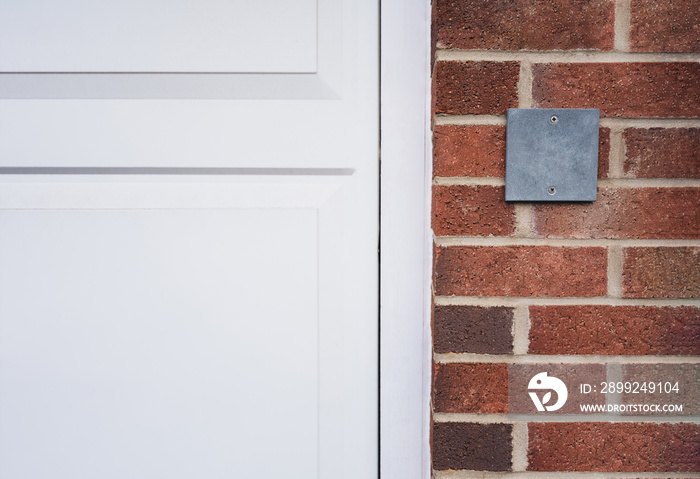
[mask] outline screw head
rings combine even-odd
[[[547,191],[549,195],[553,195],[557,192],[556,187],[552,186],[550,186]]]
[[[553,124],[558,122],[558,117],[554,115],[552,117],[551,115],[550,122]]]

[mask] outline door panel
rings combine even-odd
[[[370,249],[370,241],[347,232],[354,224],[363,227],[355,211],[358,179],[352,170],[312,175],[2,175],[0,198],[0,477],[92,478],[97,477],[189,478],[200,477],[350,477],[354,474],[372,474],[376,456],[376,366],[375,305],[374,278],[363,274],[377,269],[373,255],[348,255],[353,249]]]
[[[366,60],[377,59],[377,22],[366,22],[376,16],[377,4],[368,0],[344,6],[341,0],[279,0],[218,2],[213,0],[165,2],[158,0],[118,2],[71,0],[24,2],[0,0],[0,74],[0,98],[13,99],[170,99],[285,99],[340,98],[343,88],[368,87],[366,83],[352,81],[352,77],[364,78]],[[46,44],[47,33],[35,31],[42,22],[47,32],[54,32],[51,44]],[[100,29],[105,25],[111,30],[111,37]],[[117,11],[113,18],[105,14],[111,10]],[[80,34],[85,28],[95,34]],[[217,28],[207,27],[208,22],[213,22]],[[361,58],[351,58],[360,51]],[[375,68],[370,62],[366,67]]]
[[[125,477],[146,478],[371,478],[377,475],[378,72],[377,3],[321,0],[310,14],[306,0],[271,3],[306,12],[274,35],[313,30],[316,69],[308,67],[308,48],[294,64],[313,73],[293,73],[272,55],[266,69],[248,75],[250,45],[220,64],[215,51],[203,57],[227,73],[176,73],[204,66],[173,55],[184,66],[171,73],[131,74],[129,68],[146,58],[102,57],[89,48],[81,59],[59,53],[48,64],[38,53],[32,60],[43,73],[0,73],[0,150],[0,479]],[[88,72],[95,57],[113,74],[60,73],[72,61]],[[77,0],[62,0],[57,19],[70,26]],[[127,6],[151,16],[161,2],[150,0]],[[261,18],[273,8],[265,2],[253,7],[252,19]],[[251,2],[206,2],[234,11]],[[185,22],[195,37],[207,23]],[[235,34],[255,40],[245,27]],[[194,53],[208,47],[194,41]],[[3,11],[14,2],[0,0]],[[129,45],[110,45],[128,52]]]

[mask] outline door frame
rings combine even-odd
[[[430,275],[432,260],[430,224],[427,220],[430,209],[431,141],[429,134],[430,0],[381,0],[381,26],[380,59],[381,97],[380,245],[380,478],[385,479],[426,479],[430,477],[430,390],[431,378]]]

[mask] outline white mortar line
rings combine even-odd
[[[499,414],[463,413],[434,413],[433,416],[434,422],[438,423],[461,422],[477,423],[484,424],[507,423],[511,424],[515,421],[512,421],[507,414],[503,413]]]
[[[680,307],[685,306],[700,307],[700,299],[685,298],[673,299],[659,299],[617,298],[603,297],[566,297],[562,298],[534,297],[478,297],[456,296],[434,296],[435,305],[444,306],[452,305],[457,306],[478,306],[491,307],[498,306],[513,307],[522,305],[545,306],[591,305],[606,306],[639,306],[662,307]]]
[[[700,356],[691,356],[631,355],[627,356],[621,355],[536,355],[532,354],[524,355],[501,355],[470,353],[451,353],[439,354],[435,353],[434,360],[438,364],[461,363],[494,363],[517,364],[563,363],[570,364],[700,364]]]
[[[627,422],[638,423],[676,424],[681,423],[696,423],[700,422],[700,416],[689,415],[685,416],[664,416],[660,415],[654,416],[649,415],[641,416],[616,416],[611,420],[611,415],[599,413],[593,414],[554,414],[550,415],[532,414],[505,414],[453,413],[434,413],[433,418],[436,423],[465,422],[469,423],[490,424],[500,423],[507,424],[514,424],[521,422],[553,423],[558,422],[596,422],[619,423]]]
[[[617,127],[621,129],[628,128],[640,128],[644,129],[653,128],[700,128],[700,119],[657,118],[605,118],[600,118],[600,126],[613,128]]]
[[[618,245],[613,245],[608,248],[607,282],[608,296],[614,298],[621,298],[623,295],[622,276],[623,272],[623,254],[622,247]]]
[[[501,177],[472,177],[468,178],[462,177],[433,177],[433,185],[468,185],[477,186],[481,185],[494,186],[505,186],[505,179]]]
[[[628,128],[700,128],[700,119],[690,118],[611,118],[605,117],[600,119],[600,126],[612,128],[616,127],[621,129]],[[434,125],[506,125],[506,115],[472,115],[436,115],[434,118]]]
[[[621,52],[630,52],[630,21],[631,13],[630,0],[615,0],[614,23],[614,49]]]
[[[625,178],[618,178],[604,178],[598,179],[597,184],[598,188],[669,188],[676,187],[680,188],[695,187],[700,187],[700,179],[671,178],[665,179]],[[504,186],[506,180],[502,177],[434,177],[433,184],[440,185],[481,185]],[[614,171],[613,165],[615,165],[611,157],[610,175],[622,175],[622,165],[618,163],[619,171]],[[520,202],[516,202],[515,205],[530,205],[533,203]],[[612,157],[612,142],[613,136],[611,133],[611,155]]]
[[[474,61],[484,61],[501,62],[512,61],[536,63],[622,63],[647,62],[700,62],[700,53],[649,53],[643,52],[637,53],[613,51],[609,52],[577,50],[563,51],[498,51],[443,49],[436,52],[436,61],[455,61],[459,62]]]
[[[532,70],[531,63],[526,60],[520,62],[520,67],[518,84],[517,88],[518,94],[518,104],[519,108],[528,108],[532,107]]]
[[[529,307],[526,305],[519,305],[515,307],[513,325],[513,353],[517,355],[527,354],[529,347],[529,332],[530,328]]]
[[[681,247],[685,246],[700,247],[700,239],[611,239],[589,238],[580,239],[576,238],[569,239],[563,238],[534,238],[500,237],[446,236],[436,236],[435,241],[436,245],[440,247],[461,246],[542,246],[565,247],[608,247],[614,245],[624,247]]]
[[[657,473],[641,472],[617,473],[587,472],[542,472],[538,471],[516,472],[496,472],[457,470],[450,470],[442,471],[434,470],[433,475],[434,479],[628,479],[632,478],[641,479],[658,479],[670,477],[677,479],[695,479],[700,478],[700,473],[655,472]]]
[[[609,167],[608,178],[619,178],[623,177],[623,164],[626,158],[625,145],[622,137],[624,128],[623,128],[618,124],[610,127],[610,142]],[[600,185],[601,180],[598,180],[598,184]]]
[[[515,228],[514,237],[525,238],[534,236],[534,230],[532,206],[532,203],[521,203],[519,202],[514,204],[515,214]]]
[[[623,380],[622,364],[606,364],[606,382],[610,383],[611,382],[616,383]],[[606,405],[622,405],[622,392],[617,392],[608,388],[608,389],[605,395],[605,401]],[[613,421],[618,421],[624,416],[619,413],[609,414]]]
[[[436,115],[434,118],[434,124],[437,125],[506,125],[506,115]]]
[[[654,188],[677,187],[700,187],[700,179],[651,179],[629,178],[604,178],[598,180],[598,187],[603,188],[611,187],[620,188]],[[622,166],[620,163],[620,174],[622,174]]]
[[[513,423],[512,436],[512,467],[513,471],[526,471],[528,464],[527,451],[528,453],[528,428],[527,423],[521,422]]]

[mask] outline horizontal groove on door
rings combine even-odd
[[[231,175],[252,176],[256,175],[269,176],[351,176],[355,170],[351,168],[267,168],[233,167],[0,167],[0,175],[141,175]]]
[[[332,61],[320,64],[317,72],[301,73],[279,73],[175,72],[94,72],[86,73],[64,72],[0,72],[0,99],[336,99],[340,98],[340,68]]]

